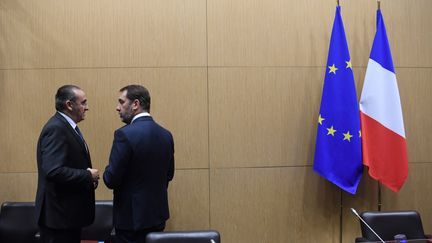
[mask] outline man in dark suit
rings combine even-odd
[[[108,164],[103,175],[104,181],[107,187],[114,190],[114,206],[113,217],[117,243],[132,243],[145,242],[146,235],[151,232],[164,230],[166,221],[169,217],[169,211],[167,191],[169,182],[174,177],[174,145],[173,138],[170,132],[156,123],[150,115],[150,96],[147,89],[139,85],[130,85],[121,89],[117,109],[122,120],[126,125],[114,132],[114,139]]]
[[[59,88],[55,97],[56,114],[45,124],[40,135],[37,147],[38,185],[35,203],[38,223],[42,242],[49,243],[79,243],[81,236],[81,228],[90,224],[94,221],[95,203],[95,189],[99,178],[98,171],[92,168],[89,151],[84,139],[77,126],[78,122],[84,120],[86,111],[88,110],[87,101],[84,91],[73,85],[66,85]]]

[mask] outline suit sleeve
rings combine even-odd
[[[41,142],[42,169],[45,175],[47,180],[62,184],[73,186],[82,186],[88,188],[88,187],[92,188],[92,180],[91,173],[85,169],[80,169],[68,167],[66,165],[66,155],[68,147],[67,143],[67,139],[62,130],[57,128],[49,129],[43,135]]]
[[[130,161],[131,156],[132,152],[132,148],[124,133],[121,130],[117,130],[114,134],[114,139],[109,159],[109,163],[104,172],[103,177],[104,182],[107,187],[111,189],[116,189],[121,185],[127,166]]]
[[[169,163],[168,173],[167,180],[168,178],[167,184],[167,188],[169,183],[173,178],[174,176],[175,167],[174,150],[174,141],[172,136],[170,133],[171,141],[171,151],[172,149],[171,157]]]

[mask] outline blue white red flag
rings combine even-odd
[[[384,21],[380,9],[377,12],[377,28],[367,68],[360,101],[363,151],[364,164],[369,167],[369,175],[373,178],[397,193],[401,189],[408,175],[408,163],[405,132],[404,127],[401,105],[394,66],[385,27]]]

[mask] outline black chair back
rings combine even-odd
[[[11,243],[36,243],[37,239],[35,236],[38,231],[38,228],[36,220],[36,214],[35,207],[33,202],[5,202],[1,205],[0,214],[0,242]]]
[[[218,232],[213,230],[208,230],[206,231],[183,231],[161,232],[153,232],[147,235],[146,239],[146,243],[220,243],[220,236]]]
[[[426,237],[424,233],[421,219],[419,213],[416,211],[370,211],[359,214],[384,241],[394,240],[394,236],[398,234],[402,234],[406,235],[407,239],[425,239]],[[361,225],[362,237],[370,241],[380,241],[371,230],[361,222],[360,223]]]
[[[95,203],[95,219],[93,224],[82,229],[81,239],[86,240],[100,240],[106,242],[111,242],[112,238],[111,236],[113,229],[113,202],[109,200],[97,200]]]

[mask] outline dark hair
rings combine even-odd
[[[55,96],[55,109],[58,111],[62,111],[66,109],[66,105],[65,104],[68,100],[73,101],[77,100],[76,99],[75,92],[73,91],[77,89],[79,90],[81,89],[77,86],[73,85],[64,85],[59,88]]]
[[[140,105],[144,111],[150,112],[150,106],[151,100],[149,92],[144,86],[140,85],[129,85],[120,89],[120,92],[127,91],[126,96],[130,101],[134,101],[136,98],[140,103]]]

